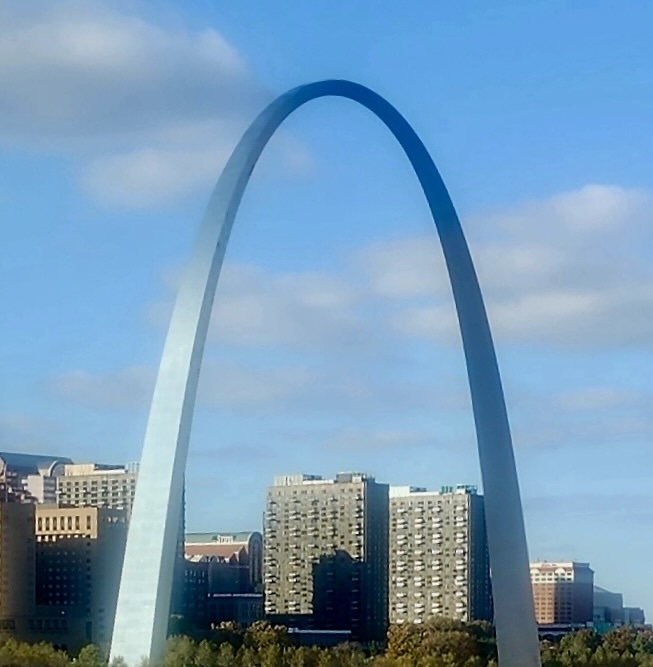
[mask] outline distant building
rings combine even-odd
[[[340,473],[333,480],[311,475],[291,475],[276,477],[272,486],[268,488],[264,525],[264,578],[266,615],[274,620],[322,630],[349,630],[355,640],[383,639],[387,628],[388,564],[388,485],[375,482],[373,477],[359,473]]]
[[[572,562],[536,562],[530,564],[530,570],[536,618],[539,625],[584,625],[593,622],[594,590],[593,580],[594,574],[588,563]]]
[[[3,499],[7,499],[11,496],[23,502],[52,503],[56,501],[56,478],[63,473],[65,465],[71,463],[70,459],[63,457],[6,452],[0,452],[0,492]]]
[[[36,593],[37,617],[41,620],[51,617],[76,621],[74,635],[67,637],[67,647],[72,650],[90,642],[106,647],[111,638],[127,532],[126,511],[102,507],[61,508],[39,504],[36,508]],[[84,628],[81,637],[79,628]]]
[[[28,639],[29,623],[34,613],[35,595],[34,573],[35,569],[35,550],[34,523],[35,505],[31,503],[9,502],[1,501],[0,506],[0,634],[8,633],[19,639]]]
[[[207,612],[210,626],[216,626],[223,622],[231,621],[242,627],[247,627],[264,618],[263,593],[213,593],[208,595],[208,608]]]
[[[183,615],[194,627],[205,628],[229,620],[245,626],[262,618],[262,569],[263,549],[261,533],[255,531],[234,533],[187,533],[185,539],[185,575]]]
[[[203,629],[214,627],[224,622],[233,622],[245,627],[264,618],[263,601],[263,592],[255,592],[250,584],[247,567],[232,563],[219,556],[208,556],[194,555],[186,558],[183,615],[186,621],[196,628]]]
[[[138,470],[137,464],[123,465],[110,465],[94,463],[72,464],[63,465],[63,473],[57,477],[56,494],[57,504],[62,507],[106,507],[125,510],[129,519],[134,501]]]
[[[625,625],[642,626],[645,624],[645,614],[643,609],[636,607],[624,607],[622,594],[609,591],[595,585],[594,590],[593,613],[593,619],[595,627],[600,630],[607,630]]]
[[[624,607],[624,624],[634,626],[640,627],[645,625],[646,621],[645,617],[645,613],[643,609],[638,607]]]
[[[185,557],[189,559],[205,557],[211,564],[209,568],[209,593],[249,593],[262,592],[263,574],[263,539],[261,533],[254,531],[252,532],[226,533],[187,533],[185,539]]]
[[[204,629],[209,627],[208,606],[208,570],[209,560],[200,556],[185,560],[183,595],[182,601],[181,614],[186,621],[196,628]]]
[[[138,463],[131,463],[126,465],[90,463],[72,464],[64,465],[62,474],[57,477],[57,488],[56,492],[57,502],[60,507],[104,507],[126,511],[127,522],[130,518],[135,498],[138,475]],[[171,613],[177,615],[182,614],[184,606],[184,576],[183,537],[185,530],[185,505],[183,500],[180,519],[171,605]]]
[[[471,486],[444,487],[439,492],[413,487],[390,487],[390,555],[389,610],[391,623],[421,623],[433,616],[444,616],[465,621],[492,619],[492,601],[489,560],[483,497]]]
[[[623,595],[620,593],[615,593],[594,585],[593,594],[593,623],[598,628],[610,628],[620,626],[624,624],[624,616]]]

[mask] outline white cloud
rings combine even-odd
[[[59,375],[51,380],[51,389],[58,395],[87,407],[95,408],[120,410],[127,409],[141,409],[145,407],[151,398],[154,378],[154,370],[144,366],[133,366],[114,372],[102,374],[97,374],[81,370],[70,371]]]
[[[0,126],[2,135],[32,140],[46,138],[75,140],[81,137],[109,136],[111,141],[134,132],[152,135],[184,127],[191,121],[205,120],[216,116],[237,117],[256,94],[261,94],[251,81],[241,58],[219,33],[212,29],[192,31],[176,26],[171,28],[154,25],[132,14],[118,12],[107,2],[64,0],[60,2],[4,3],[0,9]]]
[[[207,200],[210,186],[216,181],[222,167],[228,156],[228,151],[212,145],[209,149],[167,148],[145,148],[122,154],[102,156],[92,159],[82,177],[82,185],[87,192],[103,203],[136,208],[145,208],[168,204],[203,187],[207,188]]]
[[[362,249],[343,272],[272,272],[256,266],[227,263],[218,290],[210,330],[210,344],[200,386],[200,405],[297,417],[333,415],[343,420],[383,417],[386,427],[376,432],[363,424],[361,432],[379,449],[405,441],[433,442],[439,418],[445,423],[469,421],[469,399],[461,362],[459,374],[424,375],[422,339],[460,343],[448,283],[429,262],[423,239],[408,239]],[[576,210],[575,235],[573,246],[540,238],[541,227],[525,223],[507,232],[499,224],[513,215],[512,211],[480,230],[493,238],[491,243],[478,242],[480,218],[468,225],[495,336],[504,353],[512,342],[568,355],[600,349],[606,360],[629,345],[650,348],[653,333],[650,315],[653,298],[648,266],[633,253],[629,265],[616,258],[616,267],[608,268],[598,259],[626,242],[636,247],[642,243],[649,200],[640,193],[620,193],[622,220],[612,211],[602,233],[592,224],[596,247],[587,245],[580,255],[576,246],[584,244]],[[614,387],[598,368],[585,387],[569,387],[548,377],[546,393],[528,397],[538,380],[507,383],[517,446],[549,447],[567,443],[634,442],[651,437],[648,400],[626,383]],[[99,376],[77,372],[58,377],[53,386],[58,394],[94,407],[146,407],[153,385],[154,369],[134,368]],[[567,210],[571,200],[586,206],[588,191],[603,199],[603,189],[596,187],[563,197]],[[168,326],[170,303],[155,306],[149,315],[160,327]],[[413,264],[420,263],[436,299],[429,300]],[[407,433],[401,423],[416,416],[420,423]],[[452,352],[432,345],[439,363]],[[176,275],[167,275],[167,286],[174,292],[179,281]],[[453,431],[442,434],[442,441],[454,442],[459,436]],[[343,440],[345,447],[356,448],[356,434]],[[551,199],[530,210],[551,211]],[[551,226],[568,224],[552,217]],[[423,258],[413,263],[411,249]],[[437,240],[429,245],[438,256]],[[646,356],[640,372],[646,372]]]
[[[638,392],[609,386],[596,386],[564,392],[555,399],[559,406],[568,411],[592,411],[640,405],[644,402],[644,396]]]
[[[652,237],[653,199],[645,191],[609,186],[591,185],[495,215],[464,221],[495,336],[505,342],[574,347],[629,345],[649,346],[653,340],[653,321],[647,314],[653,310],[653,276],[648,259],[642,250]],[[397,308],[390,319],[397,331],[414,336],[453,340],[457,327],[436,238],[395,241],[378,245],[362,259],[373,291],[396,300]]]
[[[208,361],[203,366],[198,393],[198,402],[206,407],[261,409],[283,405],[302,396],[310,388],[313,378],[308,369],[299,366],[276,368],[260,368],[226,362],[214,362]],[[149,405],[153,391],[156,372],[155,368],[144,366],[132,366],[114,372],[98,373],[77,370],[60,374],[51,380],[50,389],[57,396],[92,409],[133,410],[144,411]]]
[[[166,25],[150,22],[115,4],[99,0],[62,0],[56,3],[39,0],[29,3],[0,4],[0,143],[60,154],[73,159],[78,166],[81,189],[105,205],[158,209],[194,192],[210,189],[247,122],[251,121],[270,96],[254,80],[241,56],[216,29],[192,30],[178,23]],[[276,162],[290,173],[304,172],[310,165],[310,157],[298,142],[283,134],[272,149],[279,152]]]
[[[10,451],[16,451],[30,453],[49,453],[66,451],[63,442],[63,430],[60,424],[55,421],[38,416],[14,412],[2,412],[0,416],[0,448]]]
[[[210,342],[250,347],[319,348],[326,345],[360,350],[374,344],[373,323],[365,319],[363,292],[342,276],[316,272],[290,273],[273,273],[256,266],[227,262],[224,267],[216,296],[209,333]],[[171,311],[171,303],[155,304],[150,310],[149,319],[166,327]]]
[[[444,259],[435,233],[427,238],[404,238],[387,242],[373,243],[362,250],[354,260],[367,275],[371,290],[382,297],[399,298],[410,298],[444,293],[448,288],[448,282],[446,278]]]

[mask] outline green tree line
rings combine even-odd
[[[354,644],[345,644],[331,648],[306,647],[297,644],[285,628],[261,622],[243,631],[233,624],[222,624],[205,639],[177,636],[169,638],[165,657],[159,665],[145,664],[141,667],[497,667],[496,644],[492,627],[483,623],[463,623],[446,619],[434,619],[422,625],[399,625],[390,627],[385,646],[373,651]],[[557,642],[542,642],[542,667],[653,667],[653,630],[623,627],[601,635],[591,630],[582,630],[565,636]],[[74,659],[47,644],[25,644],[5,637],[0,640],[0,667],[108,667],[97,647],[87,646]],[[122,667],[121,661],[114,661],[111,667]]]

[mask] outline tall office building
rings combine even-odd
[[[38,621],[42,623],[47,617],[64,618],[72,622],[67,628],[74,635],[66,638],[69,648],[74,649],[91,642],[105,647],[111,638],[127,532],[126,510],[100,507],[61,508],[37,504],[35,525],[36,543],[36,600]],[[35,630],[44,630],[43,625]]]
[[[389,613],[391,623],[420,623],[432,616],[444,616],[465,621],[492,619],[492,604],[490,574],[483,497],[477,493],[474,486],[445,487],[439,492],[413,487],[390,487],[390,542]]]
[[[267,615],[300,624],[303,620],[317,629],[349,630],[355,640],[383,639],[387,628],[388,486],[376,482],[373,477],[358,473],[343,473],[330,480],[312,475],[292,475],[276,477],[268,490],[264,526],[264,568],[265,610]]]
[[[64,507],[106,507],[126,510],[128,518],[130,516],[135,494],[138,468],[136,464],[125,465],[108,465],[92,463],[68,464],[63,467],[63,473],[57,477],[56,499],[59,506]]]
[[[132,463],[125,465],[112,465],[93,463],[64,465],[63,473],[57,477],[57,502],[60,507],[102,507],[125,510],[129,522],[134,501],[138,475],[138,463]],[[171,604],[171,614],[184,614],[184,581],[185,577],[184,548],[185,518],[184,502],[181,509]]]
[[[34,575],[35,561],[34,517],[35,505],[30,503],[6,502],[3,499],[0,503],[0,633],[8,633],[17,638],[25,639],[29,630],[29,623],[34,612],[35,591]]]
[[[530,569],[536,619],[539,625],[561,624],[566,625],[582,625],[592,622],[594,601],[594,574],[588,563],[574,562],[536,562],[530,564]]]

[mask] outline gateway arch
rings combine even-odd
[[[382,97],[362,85],[342,80],[327,80],[299,86],[282,95],[261,112],[242,137],[226,165],[211,196],[175,304],[158,373],[147,426],[120,587],[111,651],[111,658],[122,657],[130,667],[136,667],[144,657],[159,658],[163,651],[169,615],[175,551],[190,431],[204,346],[220,271],[237,210],[255,164],[272,135],[288,115],[309,101],[328,96],[345,97],[366,107],[384,123],[403,148],[422,187],[440,239],[453,292],[463,344],[473,408],[484,494],[499,660],[502,667],[535,667],[540,665],[537,631],[534,616],[525,531],[511,435],[494,347],[479,284],[461,225],[442,179],[424,144],[401,114]]]

